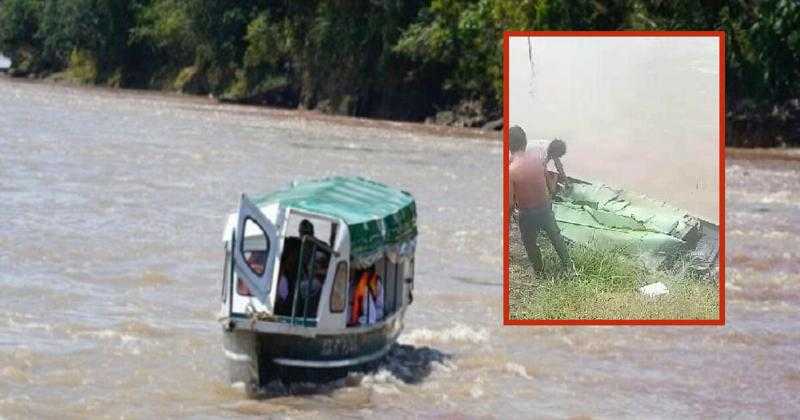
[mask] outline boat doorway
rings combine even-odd
[[[292,317],[292,323],[316,323],[322,290],[327,279],[339,224],[329,219],[298,211],[290,211],[285,226],[283,248],[279,265],[278,284],[275,299],[275,315]]]

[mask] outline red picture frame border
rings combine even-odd
[[[503,185],[503,207],[502,211],[503,237],[503,325],[725,325],[726,302],[725,297],[725,130],[725,111],[726,107],[725,92],[725,31],[505,31],[503,38],[503,157],[502,161]],[[509,87],[509,41],[511,37],[717,37],[719,45],[719,211],[719,315],[717,319],[636,319],[604,320],[570,319],[551,320],[541,319],[510,319],[509,300],[509,210],[508,169]]]

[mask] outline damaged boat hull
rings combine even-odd
[[[640,257],[648,268],[662,270],[675,268],[679,264],[695,272],[714,275],[718,267],[719,251],[719,229],[717,225],[663,202],[603,185],[578,179],[571,179],[570,188],[556,194],[553,204],[554,214],[562,234],[568,241],[601,249],[621,248]]]

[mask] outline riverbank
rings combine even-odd
[[[726,145],[747,148],[764,148],[800,146],[800,98],[795,97],[787,100],[761,104],[757,106],[750,101],[731,102],[726,116],[727,124]]]
[[[736,159],[759,160],[774,160],[785,161],[800,162],[800,148],[785,148],[781,147],[769,148],[748,148],[726,147],[725,150],[726,157]]]
[[[502,142],[502,131],[489,130],[467,127],[457,127],[446,125],[422,122],[388,120],[384,119],[328,114],[319,111],[299,108],[296,109],[223,101],[208,95],[188,94],[167,90],[124,88],[102,85],[81,83],[67,78],[22,78],[0,73],[0,82],[41,85],[61,89],[84,90],[88,92],[100,92],[104,94],[124,94],[129,93],[138,96],[171,99],[187,102],[212,109],[223,109],[228,107],[238,112],[276,118],[288,118],[362,128],[366,127],[383,130],[398,130],[426,136],[470,138]]]

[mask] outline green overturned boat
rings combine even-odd
[[[415,201],[410,194],[367,179],[352,177],[335,177],[294,184],[285,189],[253,198],[242,194],[238,212],[230,215],[223,236],[225,252],[220,321],[223,328],[225,354],[232,382],[244,383],[246,390],[252,391],[274,379],[282,379],[290,369],[343,371],[378,360],[387,353],[402,330],[404,312],[411,302],[414,277],[414,256],[417,234]]]
[[[603,185],[570,178],[569,188],[563,189],[554,196],[553,209],[557,223],[564,237],[570,242],[589,246],[599,249],[622,249],[631,254],[639,256],[648,268],[658,270],[673,269],[680,263],[682,268],[713,276],[717,271],[719,255],[719,235],[718,226],[666,203]]]

